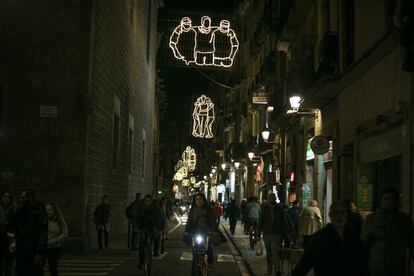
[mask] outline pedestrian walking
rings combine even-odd
[[[361,233],[362,226],[363,222],[363,218],[359,212],[358,213],[358,209],[354,202],[349,199],[344,200],[347,210],[347,221],[350,226],[353,227],[356,232],[360,235]]]
[[[303,247],[306,248],[313,234],[322,228],[323,226],[321,214],[319,209],[317,206],[317,201],[312,199],[309,203],[309,206],[305,207],[302,212],[299,219],[299,233],[303,238]]]
[[[244,228],[244,232],[247,232],[248,230],[246,225],[247,217],[246,210],[245,205],[246,207],[247,200],[245,197],[241,202],[240,206],[241,220],[241,224],[243,224]]]
[[[411,259],[413,256],[413,226],[410,216],[400,211],[399,210],[399,193],[397,189],[393,188],[388,188],[381,192],[380,201],[380,206],[379,210],[367,216],[363,224],[361,235],[365,246],[366,252],[369,257],[369,266],[371,275],[378,276],[392,276],[397,275],[405,276],[412,275],[407,270],[408,256],[408,252],[411,251]]]
[[[280,264],[279,256],[281,247],[281,240],[285,237],[290,236],[288,223],[287,219],[287,215],[281,206],[281,205],[276,202],[276,194],[270,193],[268,196],[268,203],[262,207],[259,220],[257,232],[259,239],[263,232],[263,239],[265,246],[266,250],[267,270],[267,275],[271,276],[273,273],[278,276],[281,275]]]
[[[16,213],[15,219],[11,222],[13,231],[14,231],[16,243],[16,260],[17,276],[44,276],[43,270],[46,253],[48,237],[48,219],[44,205],[36,201],[35,196],[33,191],[29,189],[25,189],[19,193],[19,206]]]
[[[221,202],[217,201],[214,206],[214,208],[216,215],[217,224],[220,224],[220,219],[223,214],[223,208],[220,203]]]
[[[102,198],[101,202],[96,208],[94,212],[94,222],[96,226],[96,229],[98,233],[98,238],[99,250],[108,249],[109,238],[110,228],[110,222],[111,214],[109,201],[108,196],[104,195]],[[104,244],[103,243],[102,238],[104,238]],[[105,246],[104,248],[103,245]]]
[[[0,194],[0,275],[8,276],[12,276],[12,271],[13,257],[10,251],[9,246],[13,238],[10,222],[15,214],[16,210],[12,197],[10,193],[5,191]]]
[[[45,206],[48,218],[48,238],[46,254],[46,258],[48,263],[50,274],[52,276],[58,276],[58,263],[61,256],[61,249],[63,240],[68,237],[68,230],[66,222],[62,214],[56,205],[52,203],[45,204]]]
[[[236,203],[235,199],[232,199],[230,203],[228,204],[227,209],[225,213],[225,217],[229,219],[230,231],[231,235],[234,235],[238,219],[240,215],[240,212],[239,208]]]
[[[301,210],[299,206],[299,202],[296,200],[292,202],[292,206],[287,210],[288,217],[289,216],[292,223],[293,228],[292,239],[292,245],[295,249],[296,248],[299,246],[300,237],[299,236],[299,219],[301,211]]]
[[[347,215],[347,211],[344,202],[340,201],[334,201],[331,205],[329,211],[331,222],[321,230],[315,233],[300,260],[292,272],[292,276],[305,276],[313,267],[315,276],[370,276],[368,268],[361,238],[350,225],[346,223]],[[377,276],[377,274],[372,274],[372,276]]]
[[[160,205],[165,221],[165,226],[163,230],[163,239],[168,240],[169,240],[169,221],[173,215],[172,205],[167,197],[165,197],[161,199]]]
[[[135,197],[134,201],[129,204],[125,210],[125,214],[128,219],[128,246],[133,251],[137,250],[137,235],[138,234],[133,231],[133,221],[134,212],[136,209],[137,204],[142,204],[141,195],[143,194],[139,192],[135,193]]]

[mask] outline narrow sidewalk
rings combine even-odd
[[[263,246],[263,254],[260,256],[256,256],[256,250],[250,250],[249,236],[244,233],[244,226],[238,220],[236,227],[235,234],[231,237],[229,225],[228,221],[221,219],[221,227],[226,231],[228,235],[232,240],[235,246],[242,256],[246,263],[253,276],[267,275],[267,270],[266,251],[262,240],[260,240]],[[288,259],[284,259],[283,263],[281,264],[282,276],[290,276],[291,274],[292,267],[289,262]],[[314,276],[312,271],[307,274],[307,276]]]

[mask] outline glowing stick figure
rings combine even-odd
[[[187,165],[189,171],[194,171],[196,166],[196,154],[194,149],[189,146],[187,146],[185,151],[183,152],[182,157],[183,162]]]
[[[214,109],[214,105],[210,99],[204,95],[201,95],[194,104],[193,117],[193,126],[192,135],[196,137],[205,138],[213,138],[212,127],[215,118]]]
[[[232,66],[234,58],[239,48],[239,42],[234,31],[230,27],[230,22],[227,20],[221,20],[219,26],[212,26],[210,16],[203,16],[201,19],[200,26],[193,26],[190,18],[186,17],[182,18],[178,27],[176,27],[170,37],[169,45],[172,50],[175,57],[176,58],[183,61],[188,65],[192,63],[201,66],[213,66],[228,67]],[[190,47],[187,45],[181,45],[185,42],[187,44],[190,40]],[[189,48],[192,50],[186,51],[184,50]]]

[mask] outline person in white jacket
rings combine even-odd
[[[51,276],[58,276],[58,262],[60,258],[61,254],[61,250],[62,242],[68,235],[68,230],[67,225],[60,211],[55,204],[49,203],[45,205],[48,218],[48,241],[46,254],[46,258],[48,263]]]
[[[303,238],[303,247],[306,248],[311,238],[311,236],[323,227],[322,219],[320,211],[317,205],[317,200],[311,200],[308,207],[305,207],[302,212],[299,219],[299,233]]]

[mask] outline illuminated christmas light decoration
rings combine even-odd
[[[181,181],[188,176],[188,168],[185,166],[181,167],[174,175],[173,181],[174,180]]]
[[[215,118],[214,109],[214,105],[210,98],[209,98],[204,95],[201,95],[194,104],[193,117],[193,126],[192,135],[196,137],[203,138],[213,138],[212,127]]]
[[[189,146],[188,145],[182,155],[182,160],[186,165],[187,166],[189,171],[194,171],[196,166],[196,155],[195,150],[191,147]]]
[[[239,42],[235,33],[230,27],[230,22],[227,20],[221,20],[218,26],[211,26],[211,19],[208,15],[201,18],[201,25],[197,26],[193,26],[190,18],[186,17],[182,18],[179,26],[176,27],[170,37],[169,45],[173,52],[175,58],[183,61],[186,65],[195,64],[201,66],[231,67],[235,56],[239,47]],[[193,50],[188,53],[184,52],[183,42],[193,41],[191,47]]]

